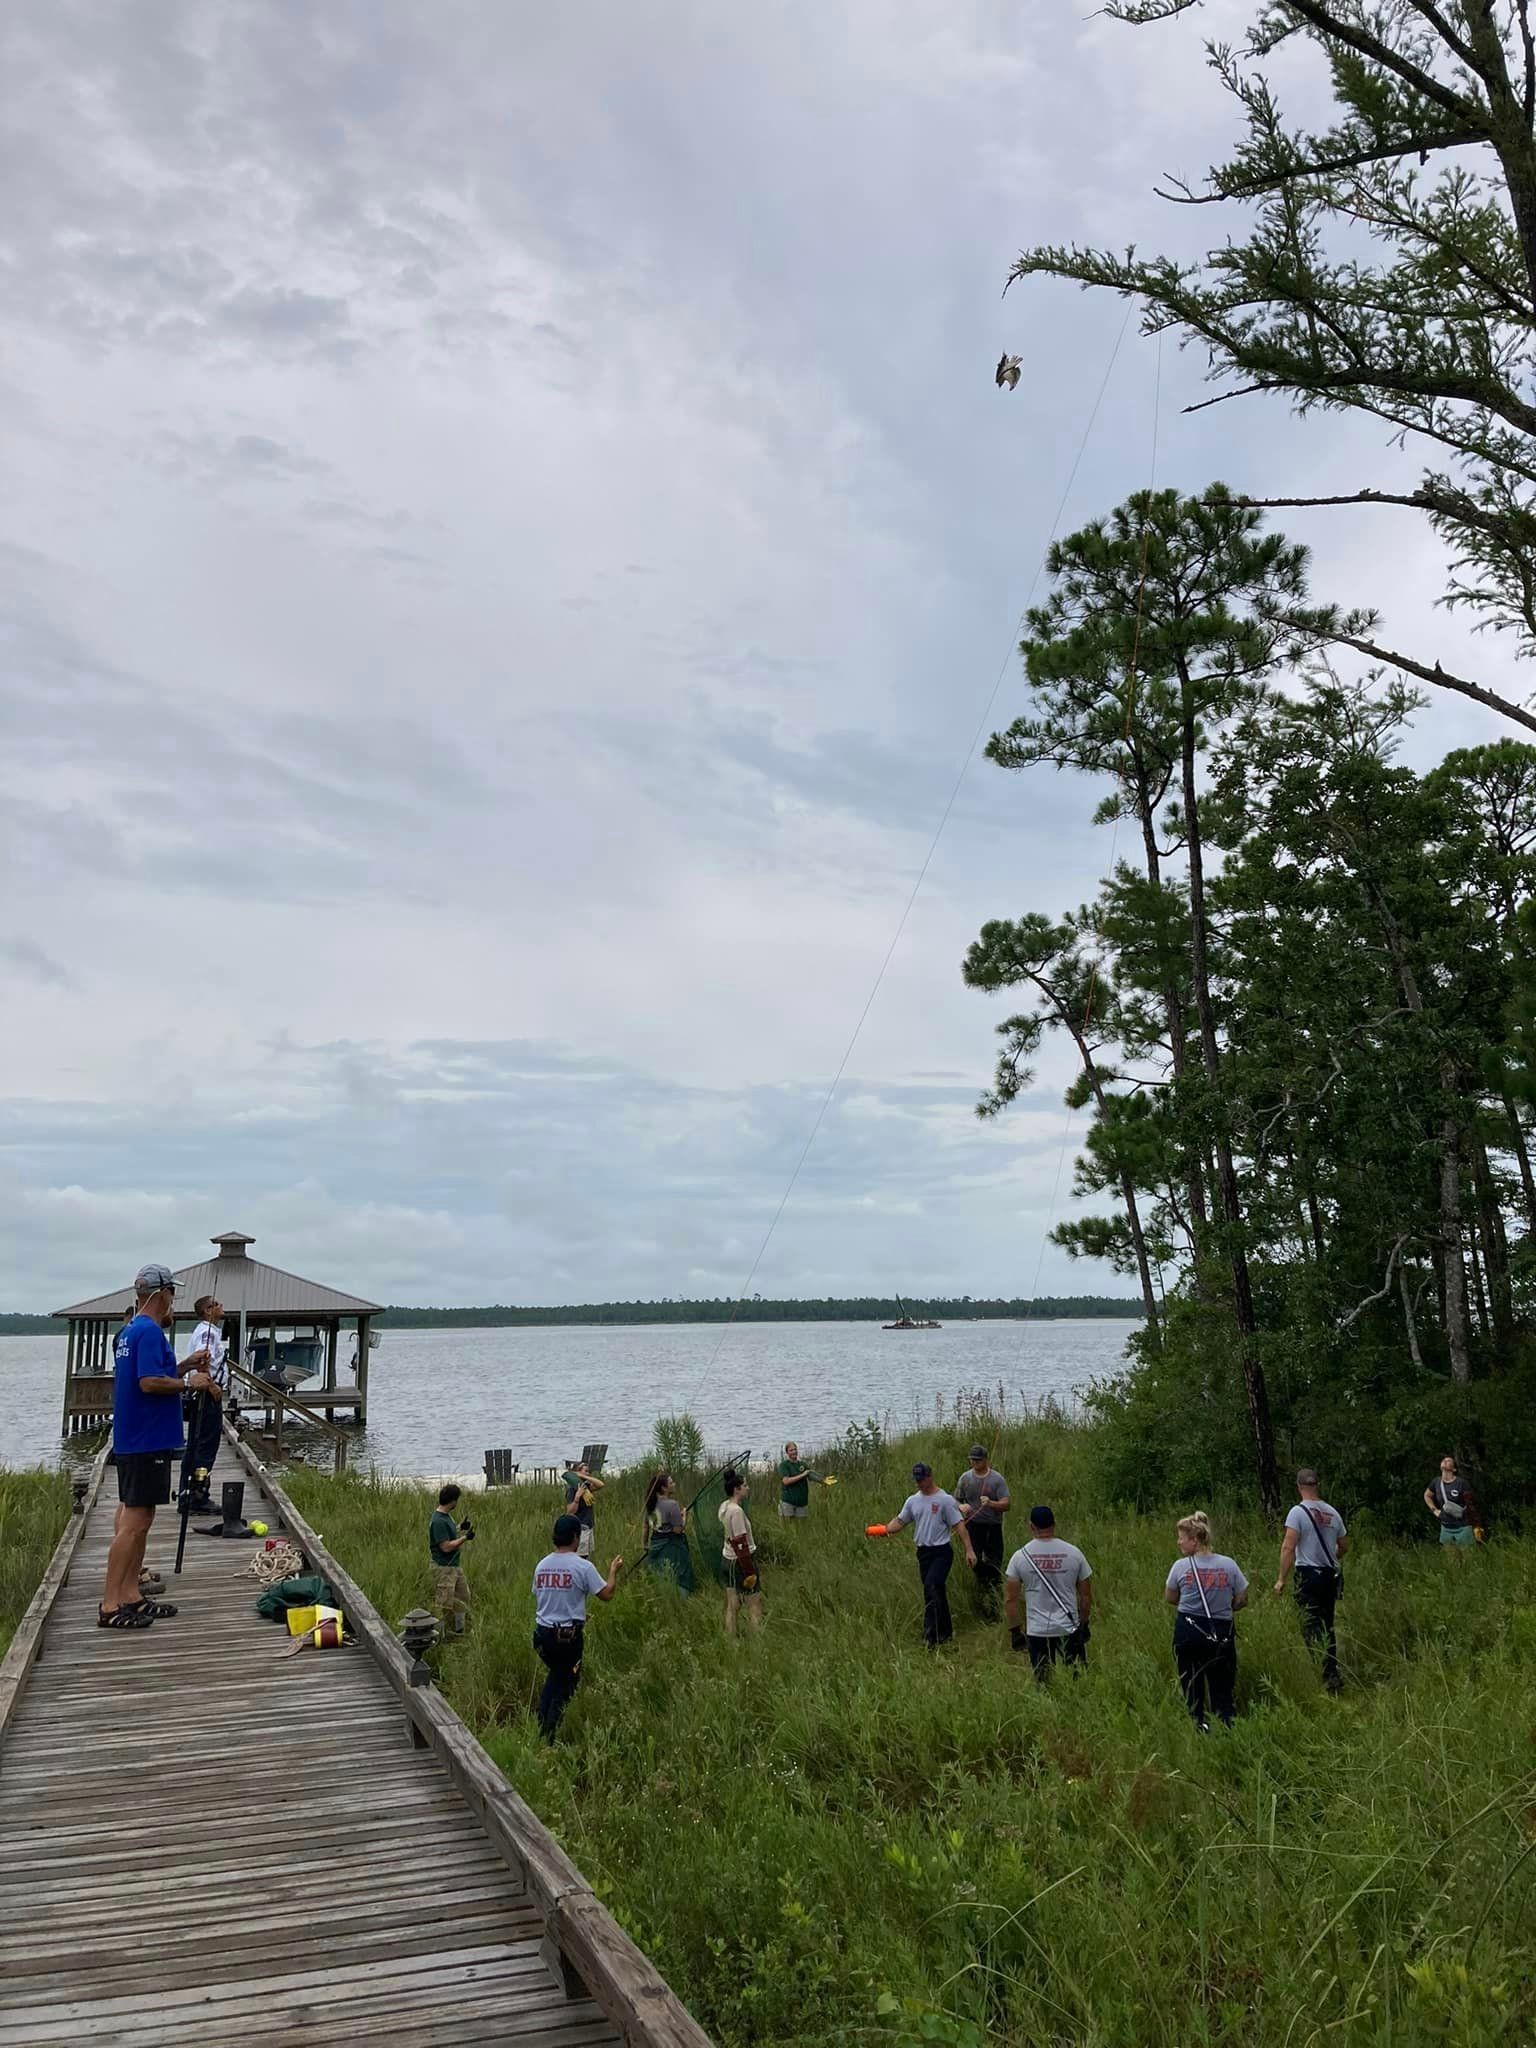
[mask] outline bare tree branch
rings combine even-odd
[[[1438,662],[1430,667],[1400,653],[1336,628],[1317,636],[1337,644],[1346,645],[1373,660],[1382,662],[1434,686],[1458,693],[1536,732],[1536,713],[1478,684],[1444,670]]]
[[[1336,1332],[1341,1333],[1352,1325],[1368,1307],[1385,1298],[1392,1288],[1394,1271],[1402,1246],[1407,1240],[1407,1233],[1402,1233],[1394,1242],[1389,1253],[1383,1284],[1377,1291],[1366,1297],[1336,1325]]]

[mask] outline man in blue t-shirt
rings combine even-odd
[[[182,1398],[185,1391],[204,1391],[212,1384],[199,1364],[205,1354],[195,1353],[180,1365],[161,1324],[172,1313],[177,1282],[169,1267],[154,1263],[141,1268],[135,1280],[135,1315],[117,1333],[114,1357],[113,1449],[120,1504],[97,1623],[109,1629],[141,1629],[176,1612],[174,1607],[142,1597],[139,1581],[147,1539],[158,1506],[171,1499],[173,1461],[183,1445]]]

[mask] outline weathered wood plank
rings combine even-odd
[[[97,1495],[72,1532],[73,1580],[59,1574],[27,1668],[36,1675],[10,1698],[0,1763],[0,2047],[208,2048],[231,2039],[268,2048],[514,2042],[525,2048],[699,2048],[702,2033],[670,2031],[676,2001],[637,1953],[622,1985],[610,1965],[627,1945],[582,1878],[437,1693],[409,1689],[405,1659],[389,1630],[246,1450],[247,1512],[285,1529],[333,1584],[363,1645],[354,1653],[290,1656],[288,1637],[255,1617],[249,1550],[194,1537],[170,1594],[183,1613],[138,1636],[109,1635],[93,1625],[115,1504]],[[135,1915],[132,1944],[113,1947],[101,1933],[153,1870],[180,1886],[177,1860],[192,1861],[186,1896],[215,1904],[219,1935],[179,1911],[161,1928]],[[605,2004],[641,1992],[617,2024],[581,1987],[598,1968],[609,1974]],[[570,1955],[553,1971],[547,1959],[565,1924],[583,1957],[575,1996]],[[162,1516],[148,1556],[168,1573],[177,1524]],[[568,1899],[586,1903],[561,1922]]]
[[[597,1899],[571,1861],[435,1688],[412,1688],[405,1654],[366,1596],[330,1553],[274,1479],[242,1444],[239,1455],[272,1499],[309,1561],[334,1587],[352,1628],[396,1690],[414,1722],[543,1910],[548,1926],[581,1983],[620,2030],[629,2048],[712,2048],[708,2038],[658,1972]]]

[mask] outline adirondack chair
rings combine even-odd
[[[587,1465],[590,1472],[595,1476],[601,1473],[608,1447],[606,1443],[584,1445],[581,1458]]]
[[[511,1448],[503,1449],[487,1449],[484,1454],[485,1475],[487,1487],[514,1484],[520,1469],[519,1463],[514,1460]]]

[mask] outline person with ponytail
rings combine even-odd
[[[1209,1732],[1207,1709],[1228,1726],[1233,1721],[1237,1658],[1234,1614],[1247,1602],[1248,1580],[1236,1561],[1212,1549],[1209,1520],[1203,1512],[1195,1512],[1179,1520],[1175,1533],[1180,1555],[1168,1573],[1164,1599],[1176,1608],[1173,1643],[1180,1687],[1191,1718],[1200,1732]]]
[[[673,1480],[669,1471],[656,1472],[648,1487],[644,1505],[645,1557],[649,1568],[660,1576],[669,1577],[683,1595],[691,1594],[694,1586],[691,1556],[686,1534],[686,1511],[674,1497]]]
[[[755,1539],[743,1505],[749,1492],[747,1476],[729,1467],[723,1475],[724,1498],[718,1511],[723,1535],[722,1557],[726,1570],[726,1596],[724,1622],[726,1633],[735,1634],[738,1611],[744,1605],[748,1624],[754,1631],[762,1626],[761,1581],[757,1565]]]

